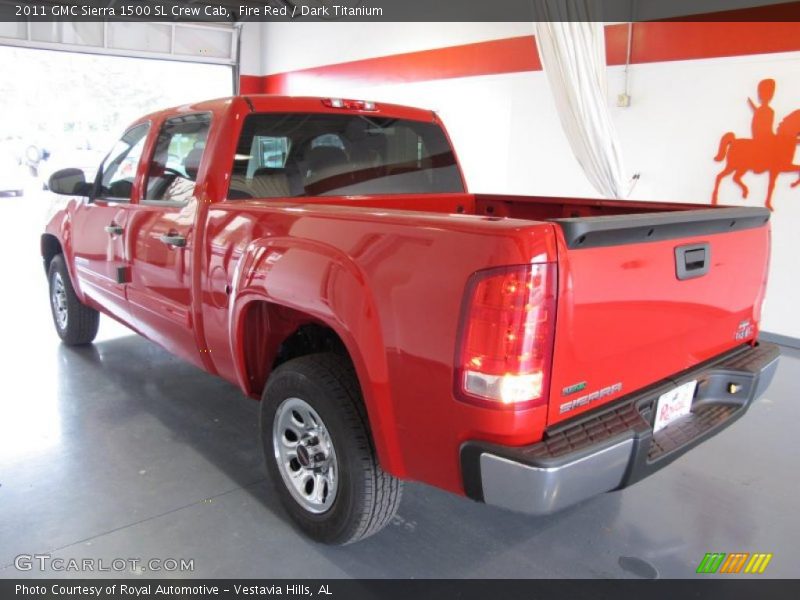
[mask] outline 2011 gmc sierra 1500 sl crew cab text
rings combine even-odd
[[[65,344],[90,343],[102,311],[199,367],[237,384],[248,396],[261,400],[260,422],[267,467],[288,512],[307,534],[328,543],[348,543],[378,531],[393,517],[401,496],[401,480],[420,481],[491,504],[537,515],[553,512],[600,493],[625,487],[660,468],[740,417],[767,386],[777,364],[777,347],[756,341],[769,259],[769,211],[760,208],[469,194],[440,118],[431,111],[364,101],[255,95],[204,102],[151,114],[134,123],[105,158],[93,183],[86,183],[81,170],[66,169],[53,174],[49,189],[63,195],[40,241],[56,329]]]

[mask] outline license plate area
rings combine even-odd
[[[653,425],[653,432],[656,433],[660,430],[665,428],[671,423],[690,413],[692,403],[697,385],[697,380],[692,380],[676,387],[660,395],[656,403]]]

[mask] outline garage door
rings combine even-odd
[[[41,49],[60,50],[143,58],[154,58],[213,64],[236,65],[238,30],[232,23],[181,23],[111,22],[0,22],[0,45],[10,45]]]

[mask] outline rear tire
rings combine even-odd
[[[329,544],[349,544],[376,533],[391,521],[399,505],[402,492],[401,481],[384,472],[378,464],[356,375],[351,362],[335,354],[314,354],[291,360],[278,367],[270,377],[263,394],[260,415],[262,443],[271,480],[284,506],[300,529],[314,540]]]
[[[56,331],[64,344],[69,345],[81,345],[91,343],[96,336],[99,325],[99,312],[81,303],[74,290],[63,256],[59,254],[51,260],[48,271],[51,310]]]

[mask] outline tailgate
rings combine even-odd
[[[722,208],[633,215],[553,220],[559,227],[559,288],[548,422],[554,424],[618,398],[684,370],[756,337],[769,259],[769,211],[757,208]]]

